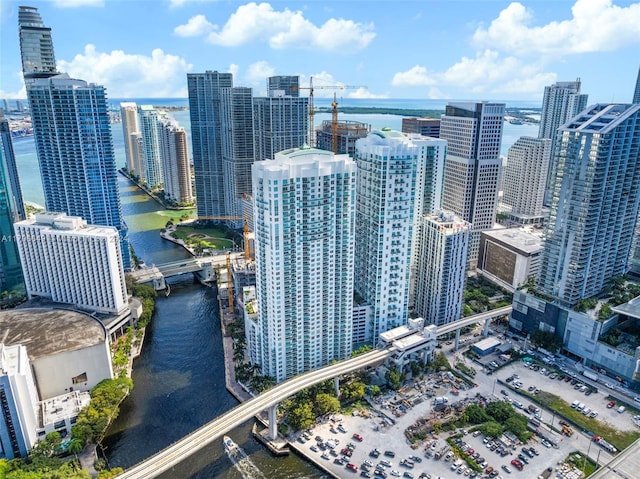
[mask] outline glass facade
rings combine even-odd
[[[0,160],[0,293],[4,292],[17,297],[22,297],[25,293],[24,279],[19,256],[13,224],[17,221],[25,220],[25,212],[15,162],[8,121],[0,117],[0,133],[1,137]],[[2,297],[0,303],[6,298]]]

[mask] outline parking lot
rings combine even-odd
[[[562,427],[553,412],[543,408],[536,414],[540,423],[539,434],[528,444],[491,444],[491,439],[465,431],[459,446],[470,456],[474,456],[483,467],[483,473],[475,473],[463,462],[453,468],[458,457],[445,458],[449,446],[446,439],[455,432],[435,435],[413,445],[406,439],[405,430],[419,419],[433,415],[433,400],[427,396],[451,394],[448,390],[434,389],[434,376],[405,389],[403,394],[390,395],[374,404],[377,410],[368,410],[365,416],[335,416],[333,420],[318,425],[308,432],[305,442],[296,442],[295,446],[312,460],[339,477],[426,477],[445,479],[455,477],[490,477],[522,479],[536,478],[550,466],[555,471],[559,462],[576,450],[586,453],[602,465],[613,457],[605,450],[593,444],[589,436],[578,430],[569,438],[550,429],[547,425]],[[467,358],[464,362],[478,370],[476,387],[467,390],[461,389],[451,400],[469,400],[479,394],[491,398],[511,401],[522,413],[534,417],[534,412],[527,411],[528,406],[539,407],[512,387],[499,383],[516,374],[519,390],[533,393],[537,390],[549,392],[563,399],[569,404],[576,400],[584,404],[584,409],[597,419],[621,430],[637,430],[628,411],[619,414],[617,407],[607,408],[607,391],[592,392],[588,396],[568,380],[560,380],[551,373],[545,373],[541,364],[536,371],[520,361],[506,365],[487,375]],[[425,392],[430,393],[414,403],[413,399]],[[392,404],[401,404],[402,414]],[[574,372],[576,383],[583,378]],[[372,451],[377,451],[377,457],[373,457]],[[538,454],[531,452],[531,446]]]

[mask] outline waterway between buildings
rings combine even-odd
[[[146,336],[142,356],[135,361],[133,373],[134,388],[130,396],[122,405],[120,415],[109,430],[104,442],[105,454],[110,466],[130,467],[235,406],[237,402],[225,389],[222,342],[215,290],[198,285],[190,274],[171,280],[171,296],[158,298],[155,316]],[[175,212],[167,211],[121,176],[119,180],[124,214],[130,230],[130,239],[137,253],[147,264],[174,261],[189,256],[184,249],[160,238],[158,231]],[[295,455],[282,458],[274,458],[251,436],[252,421],[230,432],[230,436],[238,443],[265,477],[282,479],[327,477]],[[184,461],[173,470],[162,475],[161,479],[206,478],[219,478],[232,479],[249,477],[237,469],[225,454],[221,442],[217,441]]]

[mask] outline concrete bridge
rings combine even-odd
[[[426,347],[432,347],[435,337],[457,330],[456,345],[457,347],[460,328],[485,320],[484,330],[486,335],[490,319],[511,313],[511,306],[508,306],[462,319],[437,328],[431,325],[429,333],[416,330],[410,335],[405,335],[381,349],[376,349],[370,352],[302,374],[281,383],[253,398],[244,402],[222,415],[197,429],[193,432],[126,471],[117,477],[121,479],[147,479],[156,477],[207,445],[220,438],[227,432],[240,425],[262,411],[269,411],[269,435],[274,440],[277,434],[277,405],[283,400],[304,389],[329,379],[337,380],[338,377],[366,367],[380,364],[402,353],[402,349],[406,348],[416,353],[414,336],[428,336],[417,339]]]
[[[166,286],[165,278],[190,273],[194,274],[198,280],[204,283],[209,283],[215,281],[216,277],[215,271],[217,266],[225,266],[227,259],[227,253],[217,255],[198,257],[150,266],[136,270],[131,273],[132,277],[139,283],[151,283],[155,290],[164,290]],[[232,260],[243,255],[241,253],[235,252],[230,254]]]

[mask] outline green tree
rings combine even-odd
[[[315,417],[312,410],[310,403],[304,403],[296,405],[289,413],[288,422],[294,430],[300,430],[305,429],[312,425],[315,421]]]
[[[497,401],[491,403],[487,405],[486,410],[487,414],[491,416],[496,422],[501,423],[505,423],[506,420],[512,416],[515,412],[511,404],[505,401]]]
[[[364,383],[357,381],[353,381],[348,383],[343,387],[342,392],[342,398],[346,401],[350,402],[359,400],[363,398],[365,394],[365,390],[366,386]]]
[[[380,393],[381,395],[381,390],[379,386],[377,385],[370,385],[368,386],[367,387],[367,391],[369,395],[374,396],[378,396]]]
[[[490,420],[490,418],[484,409],[475,404],[470,404],[472,405],[467,406],[466,411],[469,421],[474,424],[480,424]]]
[[[340,401],[332,395],[325,393],[319,393],[315,398],[314,403],[314,410],[316,416],[321,416],[327,414],[331,412],[336,412],[340,410]]]
[[[397,368],[393,367],[386,372],[385,378],[390,388],[396,391],[400,389],[403,380],[401,372]]]
[[[116,478],[116,477],[124,472],[124,469],[120,467],[118,467],[108,470],[104,470],[99,473],[98,478],[99,479],[109,479]]]
[[[500,424],[494,421],[489,421],[481,425],[479,429],[482,431],[485,436],[495,438],[501,436],[503,432],[503,428]]]

